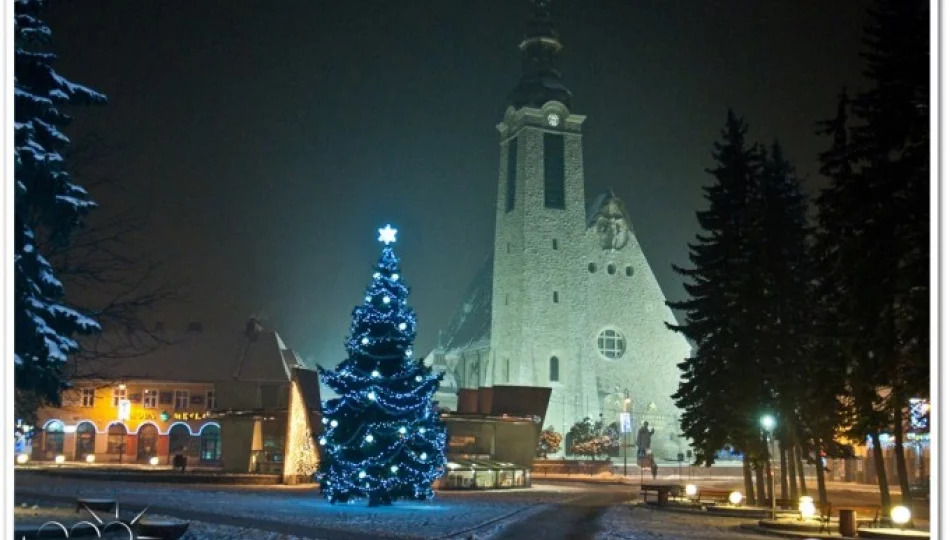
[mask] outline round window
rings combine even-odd
[[[612,264],[608,264],[607,269],[608,274],[613,275],[616,273],[616,269],[615,265],[611,263]]]
[[[592,262],[588,264],[588,269],[590,273],[595,273],[597,270],[597,264]]]
[[[616,330],[612,329],[606,329],[601,332],[597,339],[597,344],[598,350],[603,357],[610,359],[617,359],[623,357],[625,350],[625,338],[623,334]]]
[[[633,267],[628,265],[626,268],[626,274],[628,277],[632,277],[634,273]]]

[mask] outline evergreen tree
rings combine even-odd
[[[66,386],[62,370],[67,358],[79,348],[73,334],[94,332],[100,329],[98,323],[64,301],[64,288],[44,254],[53,246],[68,245],[71,234],[95,205],[86,190],[73,182],[64,162],[64,153],[71,142],[61,130],[72,118],[61,109],[65,106],[104,103],[104,96],[86,87],[70,82],[51,67],[57,56],[45,49],[51,39],[51,29],[39,18],[46,5],[45,0],[15,0],[14,121],[14,276],[15,286],[14,309],[15,330],[14,353],[17,414],[29,416],[43,402],[58,406],[60,391]]]
[[[673,267],[676,272],[689,280],[683,285],[691,298],[684,301],[667,303],[670,307],[684,312],[684,324],[669,325],[669,329],[682,333],[695,344],[693,356],[678,364],[683,374],[680,386],[672,398],[683,412],[680,422],[683,433],[691,440],[696,452],[696,463],[712,464],[718,451],[730,443],[745,454],[759,456],[763,448],[758,428],[758,416],[761,412],[761,371],[756,354],[755,320],[745,305],[760,285],[753,282],[755,274],[749,267],[754,213],[753,208],[759,164],[758,152],[745,143],[747,125],[730,110],[721,141],[714,144],[716,167],[706,171],[714,177],[714,183],[704,189],[709,208],[696,214],[703,232],[689,246],[692,269]]]
[[[387,505],[400,498],[427,499],[433,496],[432,483],[444,473],[446,430],[432,399],[441,378],[420,360],[413,359],[411,346],[415,337],[416,317],[406,300],[409,291],[400,274],[400,262],[390,244],[395,241],[396,231],[388,226],[380,231],[380,239],[385,245],[362,304],[353,310],[350,336],[345,344],[349,355],[334,371],[320,370],[325,383],[340,396],[324,403],[325,433],[318,442],[325,450],[320,466],[321,493],[332,503],[367,498],[370,506]]]

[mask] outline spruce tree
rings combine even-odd
[[[71,141],[61,130],[72,118],[61,109],[66,106],[104,103],[107,99],[102,94],[67,80],[52,68],[56,55],[46,50],[51,38],[52,30],[40,19],[46,0],[16,0],[14,7],[15,18],[14,89],[14,275],[15,288],[14,305],[15,338],[14,343],[15,381],[17,413],[29,416],[42,403],[59,404],[60,392],[65,386],[63,367],[69,355],[79,350],[74,334],[94,332],[99,329],[98,323],[64,300],[65,289],[45,255],[53,246],[68,246],[71,234],[95,205],[85,189],[73,182],[63,157]]]
[[[752,238],[752,208],[758,164],[757,152],[747,145],[745,139],[747,125],[730,110],[721,140],[714,145],[715,167],[706,171],[714,178],[713,184],[703,188],[709,208],[696,213],[702,231],[689,246],[692,269],[674,266],[674,270],[688,280],[684,285],[690,299],[667,303],[672,308],[683,312],[683,325],[667,325],[671,330],[681,333],[694,343],[694,354],[679,364],[682,373],[681,384],[672,399],[683,412],[680,422],[683,433],[691,440],[696,452],[696,463],[712,464],[718,451],[730,443],[748,455],[762,451],[758,426],[760,375],[754,352],[753,320],[744,305],[755,286],[749,284],[749,248]]]
[[[441,374],[436,374],[419,359],[413,359],[411,347],[416,333],[416,316],[407,303],[408,290],[400,271],[400,262],[390,244],[394,242],[396,231],[388,225],[380,231],[379,240],[385,244],[363,302],[353,310],[350,335],[345,344],[349,355],[334,371],[320,370],[325,383],[340,396],[324,403],[325,432],[318,442],[324,449],[319,475],[323,496],[333,503],[366,498],[370,506],[388,505],[400,498],[425,500],[433,496],[432,483],[444,473],[446,430],[432,398],[438,388]]]

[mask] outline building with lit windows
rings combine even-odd
[[[276,331],[265,330],[259,321],[251,319],[243,332],[205,332],[200,324],[191,323],[183,333],[168,336],[169,344],[115,365],[79,368],[59,407],[39,409],[31,445],[21,450],[33,461],[157,464],[170,464],[177,453],[186,457],[188,466],[218,467],[229,472],[289,474],[297,480],[310,474],[317,463],[317,451],[306,444],[319,428],[319,385],[316,372],[307,368],[295,352],[287,347]],[[294,461],[292,471],[284,467],[289,458]]]

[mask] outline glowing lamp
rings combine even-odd
[[[328,419],[324,417],[322,420],[321,420],[324,425],[328,424]]]
[[[374,392],[370,392],[367,394],[367,398],[371,401],[375,401],[376,400],[376,396]]]
[[[365,471],[361,471],[357,474],[360,479],[364,479],[366,477],[367,473]]]
[[[389,298],[391,297],[385,296],[383,298],[383,303],[386,304],[390,303],[391,299]]]
[[[400,331],[402,331],[406,330],[407,326],[406,323],[402,322],[403,323],[399,323],[398,327]]]
[[[423,434],[427,431],[426,430],[424,427],[420,427],[419,429],[419,433],[422,434]]]
[[[764,430],[770,432],[775,428],[776,422],[775,418],[771,415],[768,414],[761,417],[760,422],[761,425]]]
[[[159,458],[157,457],[151,457],[149,461],[150,465],[155,466],[159,464]]]
[[[905,525],[910,521],[911,517],[911,512],[907,507],[903,506],[896,506],[891,509],[890,516],[893,523],[901,527]]]
[[[799,500],[799,511],[803,519],[806,520],[813,518],[816,513],[816,508],[813,501],[812,497],[808,496],[802,496]]]
[[[374,438],[372,434],[368,434],[367,436],[366,434],[365,440],[366,442],[370,442],[370,443],[374,441]]]
[[[694,497],[697,494],[698,490],[697,486],[692,484],[689,484],[685,486],[685,491],[686,495],[690,497]]]
[[[65,461],[65,456],[63,455],[57,455],[55,458],[55,463],[60,464],[64,463]]]
[[[400,434],[406,434],[407,431],[405,427],[400,427],[398,431],[399,431]]]
[[[394,473],[398,472],[398,466],[394,465],[390,467],[390,469],[392,473]]]
[[[127,388],[126,384],[122,383],[124,384],[119,384],[118,387],[119,389],[124,390]]]
[[[392,275],[392,280],[397,281],[399,279],[399,275],[400,274],[396,273]]]
[[[30,457],[26,454],[18,454],[16,458],[16,462],[19,464],[24,464],[28,462],[29,458]]]
[[[420,376],[416,376],[415,379],[416,382],[420,382],[422,381],[422,377]]]
[[[731,504],[735,505],[739,505],[743,499],[743,495],[738,491],[734,491],[729,494],[728,500]]]
[[[330,423],[331,428],[334,428],[338,426],[338,421],[334,420],[333,419]]]
[[[361,341],[362,344],[365,345],[369,344],[369,340],[367,337],[363,337]]]
[[[420,459],[425,460],[427,459],[427,453],[424,452],[420,454]]]
[[[374,378],[378,378],[380,377],[380,373],[378,370],[374,370],[373,372],[372,370],[371,376]]]
[[[95,455],[93,454],[88,454],[86,457],[86,462],[89,463],[94,463],[95,461]]]
[[[319,439],[319,443],[321,446],[325,446],[327,441],[328,440],[324,437],[322,437]]]

